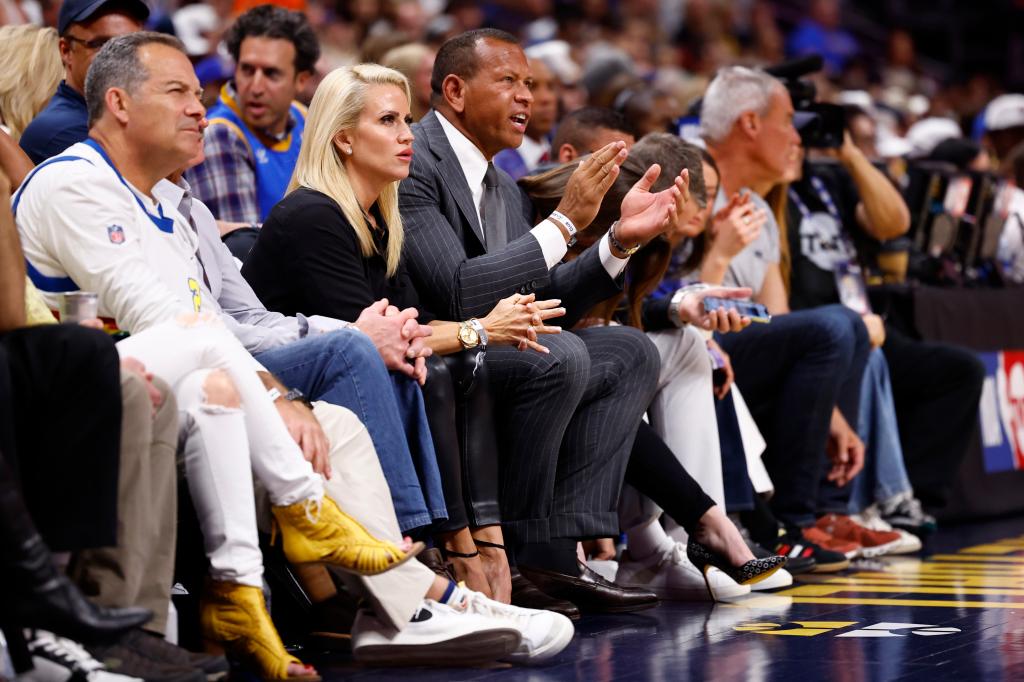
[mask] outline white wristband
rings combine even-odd
[[[472,318],[467,321],[476,331],[480,340],[480,345],[479,347],[481,351],[485,351],[488,344],[488,339],[486,330],[482,323],[477,318]]]
[[[564,213],[560,213],[557,211],[552,211],[548,218],[550,220],[564,227],[569,236],[568,242],[570,247],[574,241],[575,243],[575,234],[578,230],[573,223]]]
[[[280,390],[275,387],[271,387],[267,392],[268,396],[273,403],[278,399],[282,397]]]

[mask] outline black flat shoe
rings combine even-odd
[[[687,548],[687,557],[703,574],[709,566],[713,566],[722,571],[736,582],[742,585],[749,585],[754,584],[770,576],[785,565],[787,561],[786,557],[775,555],[763,558],[751,560],[739,567],[732,566],[725,557],[713,551],[706,546],[698,542],[691,537],[688,541]]]
[[[519,566],[521,573],[543,592],[550,596],[570,601],[584,612],[607,613],[622,613],[648,609],[658,605],[659,599],[655,594],[646,590],[621,586],[606,580],[582,563],[577,561],[580,574],[575,576],[563,574],[548,570]]]
[[[511,603],[517,607],[552,611],[565,616],[575,621],[580,619],[581,615],[576,605],[569,601],[553,597],[540,590],[515,567],[511,567]]]

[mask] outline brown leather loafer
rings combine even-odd
[[[532,582],[522,575],[516,567],[511,567],[511,603],[516,606],[524,608],[553,611],[574,620],[579,620],[581,616],[578,608],[572,602],[552,597],[537,588]]]
[[[606,580],[582,563],[576,562],[581,574],[577,576],[567,575],[547,570],[520,566],[521,573],[540,590],[549,596],[570,601],[583,612],[606,613],[618,613],[638,611],[654,607],[660,602],[654,593],[641,589],[621,586]]]

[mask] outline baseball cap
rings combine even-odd
[[[1020,126],[1024,126],[1024,94],[1006,94],[995,98],[990,102],[985,111],[985,130],[1002,130]]]
[[[929,117],[914,123],[907,132],[906,139],[911,148],[911,155],[915,157],[922,157],[928,155],[941,142],[947,139],[962,137],[962,133],[958,124],[949,118],[941,117]]]
[[[143,0],[64,0],[60,10],[58,21],[58,33],[63,36],[68,27],[72,23],[85,21],[96,14],[103,8],[108,5],[114,4],[142,21],[146,20],[150,13],[150,9]]]

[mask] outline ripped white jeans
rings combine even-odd
[[[121,341],[117,346],[120,356],[135,358],[173,387],[179,405],[180,433],[184,441],[186,477],[200,523],[213,579],[255,586],[262,586],[262,557],[258,543],[253,485],[253,474],[264,485],[273,505],[284,506],[307,499],[319,499],[324,495],[323,479],[315,473],[290,435],[255,370],[262,369],[240,343],[217,319],[186,320],[165,322]],[[239,396],[242,408],[207,404],[205,384],[213,370],[222,370],[229,376]]]

